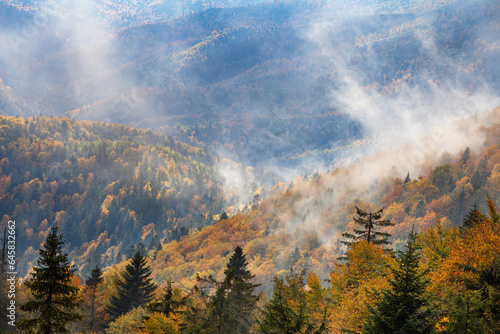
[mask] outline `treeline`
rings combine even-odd
[[[357,209],[356,228],[354,233],[345,233],[347,248],[344,258],[336,262],[330,273],[330,279],[322,282],[313,271],[293,267],[287,272],[274,276],[271,294],[259,292],[242,247],[236,246],[227,261],[222,279],[197,274],[196,284],[191,290],[172,281],[164,282],[161,290],[153,280],[149,260],[138,250],[121,268],[108,268],[104,274],[97,265],[82,285],[63,250],[64,243],[57,224],[53,226],[40,250],[40,257],[29,278],[20,288],[22,314],[17,324],[21,330],[59,331],[70,328],[72,332],[93,333],[296,333],[401,333],[401,329],[408,333],[497,333],[500,328],[500,281],[497,274],[500,269],[500,214],[490,197],[487,202],[488,214],[483,214],[476,206],[470,209],[461,226],[444,226],[440,221],[417,235],[412,229],[402,250],[391,251],[388,234],[379,229],[392,224],[387,220],[382,220],[383,209],[373,212]],[[5,246],[2,258],[5,264]]]
[[[30,270],[36,254],[34,250],[43,242],[52,224],[57,223],[67,239],[72,258],[84,273],[88,273],[94,264],[108,265],[124,259],[131,246],[141,243],[152,252],[159,247],[159,240],[168,236],[174,228],[199,228],[211,223],[213,216],[221,213],[224,205],[224,196],[221,186],[221,181],[213,167],[213,159],[200,148],[195,148],[149,131],[96,122],[76,121],[69,118],[38,117],[16,118],[0,117],[0,210],[4,216],[2,223],[15,219],[18,226],[18,252],[20,257],[19,272],[25,274]]]

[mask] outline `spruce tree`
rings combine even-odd
[[[215,293],[209,297],[208,309],[209,313],[205,325],[209,333],[227,334],[238,333],[244,334],[249,332],[253,322],[253,313],[258,297],[252,294],[258,285],[249,282],[254,277],[246,267],[248,263],[241,247],[237,246],[227,265],[224,280],[220,282],[216,280],[211,276],[207,278],[196,278],[202,283],[209,286],[215,287]]]
[[[477,203],[475,203],[473,207],[469,211],[464,219],[461,227],[460,228],[460,232],[463,234],[466,230],[470,228],[474,225],[482,221],[486,220],[486,216],[481,212],[477,205]]]
[[[141,255],[140,250],[138,250],[132,258],[130,263],[126,267],[121,280],[117,281],[118,292],[118,296],[111,296],[111,303],[107,310],[112,316],[117,317],[133,309],[148,303],[154,298],[154,294],[157,287],[152,281],[150,268],[147,265],[145,257]]]
[[[32,298],[20,306],[21,310],[35,314],[35,317],[31,319],[26,319],[19,322],[18,328],[29,333],[70,333],[66,328],[66,325],[77,320],[81,319],[81,315],[74,311],[82,301],[78,295],[79,289],[71,285],[71,280],[76,270],[68,261],[68,255],[63,252],[62,248],[64,244],[62,236],[58,233],[59,227],[55,224],[47,236],[46,241],[43,246],[39,251],[40,257],[37,261],[37,266],[33,268],[30,279],[25,282],[26,287],[30,289]]]
[[[85,282],[85,286],[90,292],[91,315],[90,316],[90,324],[89,324],[91,333],[93,330],[93,326],[95,315],[95,303],[97,288],[104,280],[102,276],[102,271],[97,265],[91,272],[91,276],[88,277]]]
[[[168,281],[166,289],[165,287],[164,293],[161,300],[153,302],[147,305],[148,311],[154,312],[161,313],[168,317],[172,314],[182,313],[178,310],[187,304],[187,296],[181,297],[175,295],[172,285],[173,282]]]
[[[367,212],[360,209],[356,206],[356,209],[358,217],[352,217],[355,223],[362,226],[362,229],[354,229],[353,233],[346,232],[342,234],[343,237],[349,239],[349,241],[341,241],[344,245],[350,246],[354,243],[362,239],[363,239],[370,243],[377,245],[386,245],[391,243],[388,240],[391,234],[382,232],[374,231],[377,228],[395,225],[388,220],[380,220],[383,214],[383,208],[375,212]]]
[[[306,313],[306,297],[304,289],[303,274],[295,274],[292,269],[291,272],[285,279],[274,277],[273,294],[272,298],[266,306],[261,311],[260,319],[258,321],[259,327],[258,334],[299,334],[303,333],[318,334],[328,333],[326,322],[327,317],[326,310],[322,321],[318,326],[314,324]],[[293,301],[293,307],[289,300],[289,296]]]
[[[489,212],[490,220],[493,225],[496,225],[500,223],[500,216],[498,213],[497,208],[494,201],[493,201],[489,195],[487,197],[487,204]]]
[[[227,299],[228,310],[227,321],[228,333],[238,333],[243,334],[248,333],[253,322],[253,311],[259,297],[253,295],[255,288],[259,286],[250,282],[254,277],[247,268],[248,263],[241,247],[237,245],[225,271],[225,281],[228,288]]]
[[[428,283],[424,276],[426,274],[419,267],[419,263],[420,255],[415,233],[412,231],[409,236],[408,241],[404,250],[398,252],[398,267],[392,270],[393,278],[389,280],[391,289],[385,290],[378,294],[378,299],[375,303],[375,307],[369,306],[368,310],[370,314],[367,318],[364,327],[364,333],[377,334],[383,333],[388,334],[397,333],[401,334],[406,333],[431,333],[433,327],[427,318],[423,308],[427,305],[427,301],[425,297],[425,290]]]

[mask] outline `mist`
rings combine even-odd
[[[228,194],[236,194],[237,204],[247,204],[261,187],[269,189],[278,181],[290,183],[300,175],[311,175],[351,165],[372,154],[397,148],[410,143],[421,143],[421,148],[404,159],[385,157],[382,165],[395,166],[404,173],[417,171],[419,164],[430,151],[455,153],[468,145],[466,137],[458,133],[447,133],[446,143],[421,140],[445,131],[450,123],[498,106],[498,66],[494,56],[498,53],[498,29],[494,23],[499,14],[495,11],[478,21],[474,15],[491,5],[491,1],[479,1],[469,4],[463,1],[407,4],[402,2],[381,6],[376,2],[353,4],[328,1],[317,7],[298,3],[258,4],[254,2],[215,2],[209,11],[198,3],[186,9],[187,3],[173,1],[145,2],[143,7],[125,1],[110,3],[87,1],[49,1],[18,11],[22,23],[1,25],[0,76],[15,101],[30,101],[9,110],[22,110],[25,115],[44,114],[121,123],[162,132],[184,142],[205,147],[219,157],[217,166],[225,181]],[[252,25],[272,34],[252,30]],[[232,61],[241,61],[229,71]],[[221,8],[252,6],[227,10]]]

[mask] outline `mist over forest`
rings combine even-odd
[[[230,268],[244,256],[235,247],[242,246],[250,279],[259,286],[247,287],[263,311],[281,288],[295,311],[303,298],[310,330],[326,327],[361,333],[376,322],[367,315],[377,299],[361,291],[372,284],[379,292],[390,287],[391,269],[401,264],[398,251],[408,250],[416,232],[433,302],[443,304],[441,311],[431,316],[436,332],[459,332],[465,298],[476,306],[483,328],[498,326],[500,284],[480,281],[488,268],[497,268],[494,251],[478,241],[486,234],[491,246],[498,242],[496,206],[500,204],[500,110],[500,6],[496,0],[339,1],[323,0],[154,1],[52,0],[34,1],[0,0],[0,227],[15,219],[18,236],[16,259],[24,300],[29,300],[29,280],[39,260],[41,247],[55,228],[65,239],[64,249],[82,288],[96,265],[103,269],[102,312],[98,332],[112,332],[123,325],[164,311],[147,304],[125,310],[112,303],[122,291],[116,284],[130,258],[144,256],[153,282],[170,293],[180,311],[167,320],[182,333],[213,333],[215,298],[223,287],[232,292]],[[381,231],[390,244],[346,242],[364,212],[380,213]],[[265,312],[257,315],[253,297],[248,297],[247,327],[241,333],[264,333]],[[493,289],[487,300],[478,294],[486,285]],[[73,325],[71,332],[90,330],[87,325]],[[149,302],[159,302],[159,291]],[[467,246],[476,250],[463,256]],[[185,311],[199,309],[199,315]]]

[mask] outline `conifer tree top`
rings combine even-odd
[[[71,285],[71,280],[76,270],[68,261],[68,255],[62,251],[64,243],[62,235],[58,233],[59,227],[55,224],[47,236],[46,241],[39,251],[40,257],[37,262],[38,266],[34,267],[30,278],[24,283],[31,291],[32,298],[20,306],[21,310],[35,314],[34,318],[24,320],[20,322],[18,327],[29,332],[52,333],[67,333],[66,325],[81,318],[80,314],[72,311],[82,302],[78,295],[78,288]]]
[[[349,241],[342,241],[345,245],[350,246],[354,243],[362,239],[366,240],[367,242],[379,245],[386,245],[391,243],[387,240],[391,235],[388,233],[375,231],[374,229],[389,226],[395,225],[389,221],[391,220],[379,220],[382,219],[384,207],[375,212],[370,212],[362,210],[356,206],[356,212],[359,217],[353,217],[354,222],[362,227],[362,229],[354,229],[353,233],[346,232],[342,234],[343,237],[349,239]]]

